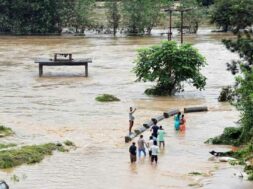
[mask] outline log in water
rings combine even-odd
[[[172,109],[167,112],[164,112],[164,117],[167,118],[168,118],[175,115],[180,112],[179,109]]]
[[[203,106],[199,107],[190,107],[184,108],[184,113],[200,112],[208,111],[208,107],[206,106]]]

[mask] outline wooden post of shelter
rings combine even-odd
[[[184,16],[184,12],[186,12],[191,10],[193,9],[188,8],[184,9],[180,8],[178,9],[168,8],[170,9],[165,9],[165,12],[169,12],[169,19],[170,17],[169,25],[168,40],[172,40],[172,30],[171,32],[172,28],[172,13],[173,11],[178,12],[180,12],[181,18],[180,30],[181,36],[181,45],[183,42],[183,35],[184,21],[183,23]]]

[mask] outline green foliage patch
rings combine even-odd
[[[10,128],[0,125],[0,137],[4,137],[9,136],[13,134],[14,134],[14,133],[11,128]]]
[[[9,147],[13,147],[17,146],[17,145],[13,143],[5,144],[1,144],[0,142],[0,149],[9,148]]]
[[[190,172],[189,175],[198,176],[202,175],[202,173],[194,171],[195,172]]]
[[[228,87],[223,87],[219,96],[218,99],[219,102],[225,102],[229,101],[228,102],[233,100],[234,94],[233,88],[230,86],[226,86]]]
[[[109,102],[120,101],[120,99],[110,94],[103,94],[101,95],[100,95],[96,97],[96,101],[103,102]]]
[[[32,164],[41,162],[47,155],[52,155],[53,150],[54,151],[59,151],[63,152],[68,150],[62,145],[53,143],[49,143],[40,145],[25,146],[15,149],[5,150],[1,151],[0,156],[0,169],[3,169],[15,167],[24,164]]]
[[[75,145],[72,141],[68,140],[64,141],[64,144],[67,146],[75,146]]]
[[[180,92],[184,90],[184,83],[186,82],[193,85],[195,87],[200,90],[204,89],[206,82],[206,77],[202,75],[200,71],[202,67],[206,66],[205,58],[194,48],[189,44],[184,44],[180,45],[173,41],[163,41],[160,45],[156,45],[149,48],[140,49],[138,52],[137,59],[135,60],[135,64],[134,71],[137,77],[137,81],[142,81],[146,82],[149,81],[157,83],[153,88],[145,90],[145,93],[149,95],[159,95],[163,96],[168,95],[173,95],[177,92]]]
[[[212,138],[209,139],[205,142],[207,143],[216,144],[231,145],[235,145],[235,146],[239,145],[238,141],[240,137],[242,132],[242,128],[240,126],[239,128],[233,127],[227,127],[226,129],[225,127],[223,134],[222,134],[219,136]]]

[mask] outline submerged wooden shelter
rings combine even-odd
[[[72,58],[72,54],[68,53],[55,53],[53,59],[41,58],[39,58],[35,59],[35,64],[36,62],[39,66],[39,76],[41,77],[43,74],[43,66],[84,66],[85,68],[85,77],[88,77],[88,64],[93,62],[92,61],[90,58],[84,59],[74,59]]]

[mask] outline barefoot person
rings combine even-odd
[[[133,142],[129,149],[130,157],[130,159],[131,163],[137,162],[136,161],[136,152],[137,148],[136,147],[135,142]]]
[[[160,149],[162,144],[164,149],[165,144],[165,142],[164,138],[165,132],[162,126],[161,125],[158,131],[158,135],[159,147]]]
[[[154,143],[151,147],[151,165],[155,160],[156,165],[158,161],[158,157],[159,149],[157,145],[157,141],[154,141]]]
[[[134,121],[135,117],[133,115],[136,110],[136,109],[135,107],[134,111],[132,107],[130,107],[129,118],[129,135],[131,135],[132,128],[134,124]]]

